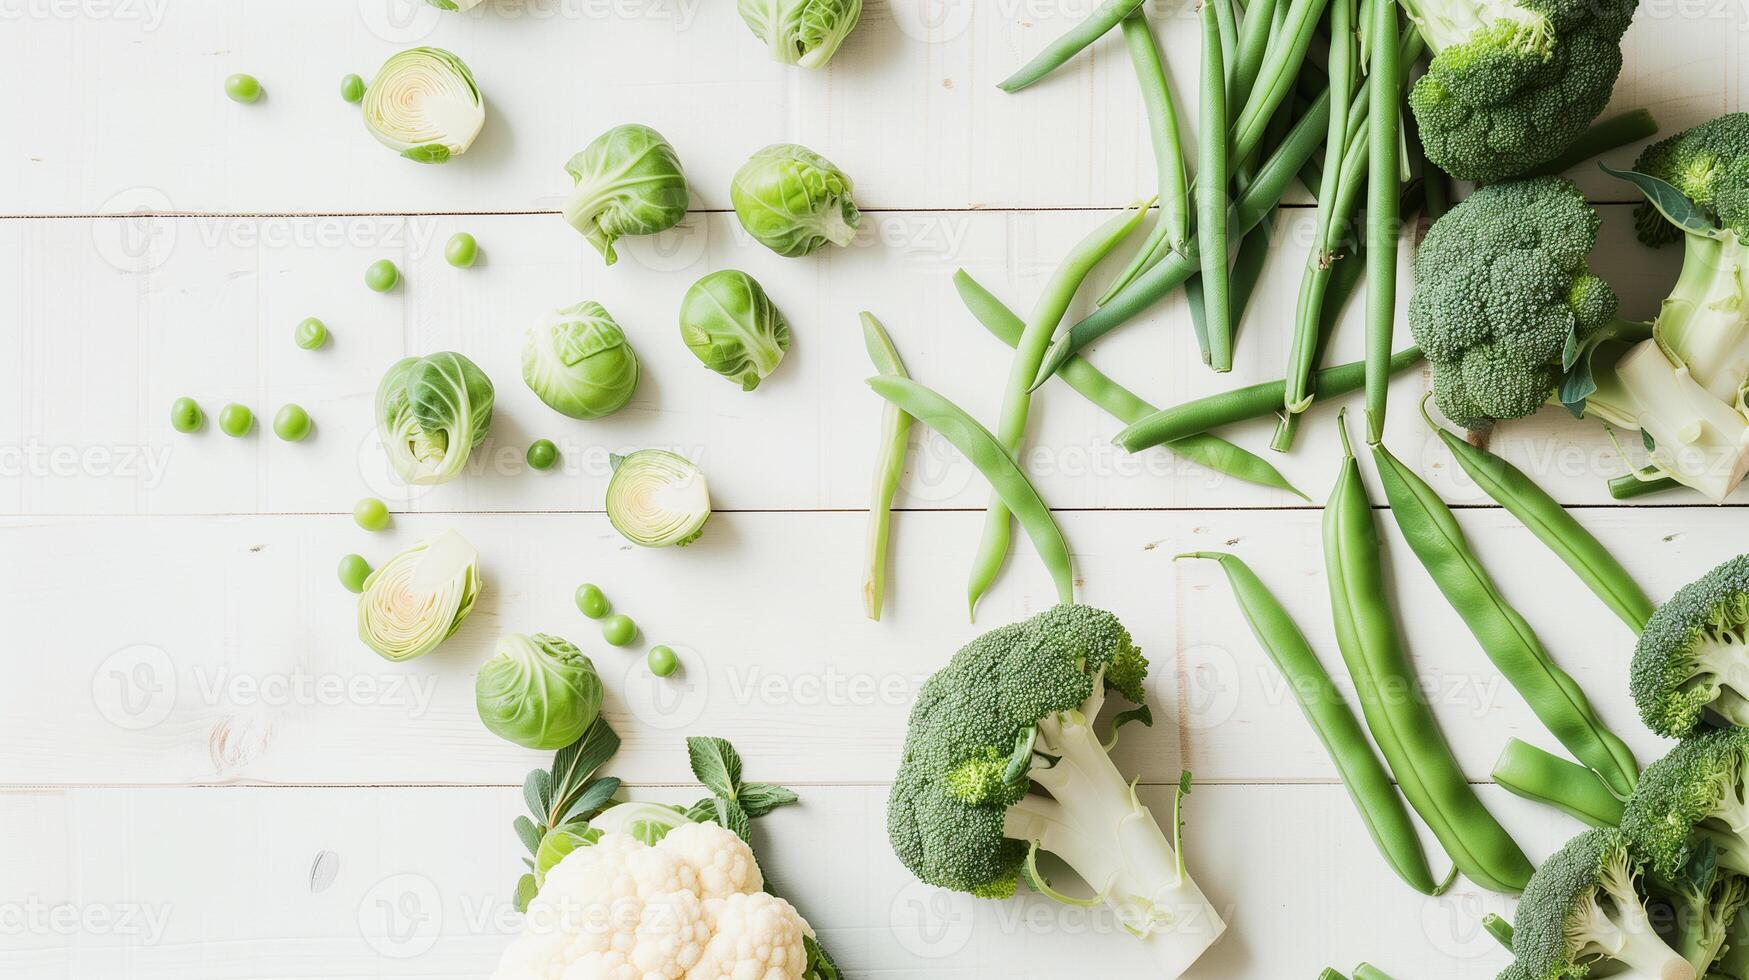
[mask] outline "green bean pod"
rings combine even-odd
[[[1220,0],[1201,0],[1202,62],[1198,172],[1196,187],[1197,217],[1197,239],[1211,367],[1217,372],[1230,372],[1233,361],[1233,337],[1228,259],[1227,192],[1229,177],[1229,162],[1226,136],[1227,110],[1225,98],[1226,81],[1217,11]]]
[[[1009,93],[1017,92],[1039,81],[1118,25],[1124,18],[1142,6],[1145,0],[1106,0],[1084,20],[1055,40],[1025,65],[999,84],[1000,88]]]
[[[1183,137],[1163,59],[1153,32],[1141,8],[1124,19],[1121,28],[1142,94],[1155,158],[1160,217],[1143,246],[1097,302],[1103,304],[1141,271],[1159,261],[1164,254],[1185,249],[1189,240],[1189,180],[1183,150]]]
[[[1290,0],[1280,31],[1273,31],[1257,76],[1257,85],[1248,92],[1246,103],[1236,115],[1231,128],[1231,151],[1234,159],[1244,160],[1258,147],[1268,122],[1293,88],[1322,16],[1326,0]]]
[[[1227,576],[1232,592],[1251,630],[1294,693],[1307,720],[1326,749],[1377,848],[1395,873],[1418,892],[1431,896],[1444,890],[1433,876],[1411,817],[1352,711],[1285,608],[1241,559],[1228,553],[1195,552],[1177,557],[1216,560]]]
[[[1324,557],[1338,647],[1354,683],[1370,731],[1405,796],[1461,872],[1482,887],[1509,893],[1522,890],[1534,870],[1521,850],[1481,802],[1452,753],[1423,697],[1388,601],[1377,526],[1358,463],[1349,447],[1345,417],[1339,421],[1345,457],[1338,479],[1325,508],[1323,522]]]
[[[1372,446],[1376,465],[1395,521],[1415,554],[1501,673],[1525,699],[1538,718],[1574,757],[1597,772],[1618,796],[1628,797],[1637,781],[1638,765],[1628,747],[1601,722],[1579,685],[1553,661],[1522,616],[1512,608],[1473,553],[1449,508],[1422,479],[1400,462],[1381,442]]]
[[[881,435],[872,484],[869,523],[865,545],[864,606],[868,618],[879,621],[883,607],[886,579],[886,561],[890,540],[891,505],[903,472],[912,418],[891,403],[884,406]],[[871,313],[863,312],[861,318],[866,349],[876,370],[881,374],[909,377],[896,348],[883,326]]]
[[[1366,421],[1369,445],[1382,441],[1388,401],[1389,367],[1396,315],[1396,275],[1400,239],[1399,186],[1401,175],[1400,116],[1396,106],[1402,73],[1399,58],[1399,32],[1397,4],[1373,0],[1369,39],[1372,49],[1368,84],[1373,105],[1392,107],[1391,111],[1381,111],[1368,119],[1367,282],[1365,349]]]
[[[992,433],[942,395],[909,379],[882,374],[866,382],[879,394],[944,437],[982,473],[1028,534],[1054,582],[1060,603],[1074,602],[1072,562],[1067,545],[1049,509],[1018,465]]]
[[[1673,479],[1667,478],[1644,479],[1635,473],[1631,473],[1609,480],[1608,487],[1613,499],[1631,499],[1677,489],[1683,485]]]
[[[1279,0],[1256,0],[1245,5],[1234,69],[1234,83],[1228,99],[1230,105],[1243,105],[1248,99],[1262,66],[1271,33],[1271,24],[1277,19],[1276,14],[1285,11]]]
[[[1614,827],[1620,824],[1624,808],[1623,801],[1615,797],[1593,771],[1513,737],[1508,741],[1492,771],[1492,779],[1503,788],[1522,798],[1554,807],[1593,827]]]
[[[1510,953],[1512,949],[1512,943],[1514,932],[1512,925],[1496,913],[1488,913],[1482,920],[1483,929]]]
[[[1390,976],[1372,965],[1363,962],[1356,967],[1353,973],[1353,980],[1393,980]]]

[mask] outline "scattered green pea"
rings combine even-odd
[[[676,671],[679,665],[678,657],[673,649],[665,645],[659,645],[650,649],[647,655],[647,664],[652,674],[658,677],[668,677]]]
[[[254,103],[259,100],[262,94],[262,88],[258,80],[249,74],[237,73],[227,77],[224,84],[226,95],[235,102],[246,104]]]
[[[365,284],[372,290],[378,292],[387,292],[393,289],[399,283],[400,273],[397,266],[391,261],[387,259],[380,259],[370,265],[365,273]]]
[[[305,319],[298,324],[294,334],[294,340],[298,347],[308,350],[319,349],[325,345],[329,336],[328,330],[322,321],[313,317]]]
[[[252,411],[246,406],[236,403],[229,403],[222,408],[219,417],[219,427],[225,434],[235,437],[246,436],[253,428],[254,418]]]
[[[339,561],[338,576],[341,583],[346,589],[354,593],[362,593],[363,583],[372,570],[368,561],[358,554],[347,554]]]
[[[576,605],[585,616],[592,619],[603,619],[611,610],[611,605],[600,588],[592,583],[585,583],[578,587],[575,594]]]
[[[361,76],[354,74],[348,74],[341,79],[340,90],[341,97],[347,102],[356,104],[361,101],[365,92],[365,83]]]
[[[312,424],[309,414],[299,405],[288,403],[280,408],[276,414],[273,423],[274,432],[280,439],[290,442],[302,441],[311,432]]]
[[[603,639],[612,646],[621,647],[629,645],[637,636],[638,628],[635,622],[629,617],[623,614],[614,614],[604,619],[602,625]]]
[[[476,261],[478,250],[477,241],[470,233],[459,232],[451,236],[446,245],[445,252],[446,261],[451,265],[458,268],[471,267]]]
[[[390,520],[390,513],[385,502],[371,496],[359,500],[355,505],[353,515],[356,525],[368,531],[380,531],[388,527]]]
[[[179,397],[173,403],[171,409],[171,424],[177,431],[187,433],[198,431],[204,425],[204,413],[196,401],[187,397]]]
[[[554,443],[547,439],[538,439],[528,447],[526,454],[526,460],[529,466],[537,470],[548,470],[557,462],[558,452]]]

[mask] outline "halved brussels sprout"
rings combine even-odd
[[[456,352],[442,352],[423,357],[406,357],[391,367],[379,385],[375,404],[380,438],[395,472],[410,484],[438,484],[460,475],[471,450],[484,440],[490,428],[494,402],[494,389],[490,380],[471,360]]]
[[[684,808],[651,802],[634,801],[614,804],[590,820],[587,827],[598,836],[603,833],[615,832],[627,834],[650,846],[657,844],[673,829],[692,823]]]
[[[775,60],[812,69],[824,67],[858,23],[863,0],[739,0],[739,12],[754,34],[764,41]]]
[[[530,635],[512,633],[500,638],[494,656],[481,667],[476,679],[476,705],[479,716],[488,730],[516,744],[539,750],[557,750],[577,740],[597,718],[602,704],[603,686],[591,660],[566,639],[542,633]]]
[[[777,367],[791,343],[788,322],[756,280],[739,270],[722,270],[703,277],[686,292],[680,313],[680,329],[684,342],[708,368],[740,384],[745,391],[751,391]]]
[[[562,210],[565,220],[585,236],[611,266],[618,260],[614,244],[620,236],[655,234],[677,225],[685,216],[689,202],[687,182],[674,148],[653,128],[629,123],[607,131],[570,159],[565,168],[576,183]]]
[[[757,152],[733,175],[730,198],[743,228],[756,240],[785,257],[802,257],[829,243],[842,247],[853,242],[861,215],[851,196],[853,181],[828,160],[801,145],[776,143]]]
[[[383,658],[398,662],[415,659],[431,651],[458,630],[476,603],[481,587],[477,551],[453,529],[428,542],[421,542],[375,569],[365,580],[358,606],[359,638]]]
[[[587,420],[603,418],[622,408],[632,397],[640,376],[639,362],[622,329],[600,303],[585,301],[548,314],[527,331],[522,357],[523,378],[531,390],[548,406],[570,417]]]
[[[647,547],[686,546],[699,538],[712,512],[708,484],[702,472],[690,460],[665,450],[641,450],[623,457],[613,456],[614,470],[606,492],[605,509],[612,525],[627,541]]]
[[[484,102],[470,70],[458,56],[438,47],[416,47],[391,55],[368,86],[361,106],[364,123],[375,138],[408,159],[425,163],[441,163],[466,151],[479,133],[485,120]]]

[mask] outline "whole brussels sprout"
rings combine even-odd
[[[571,158],[565,168],[576,183],[562,209],[565,220],[585,236],[611,266],[618,260],[613,244],[623,235],[653,235],[677,225],[685,216],[689,202],[687,182],[675,150],[660,134],[646,125],[627,124],[608,130]]]
[[[788,323],[757,281],[739,270],[722,270],[703,277],[688,290],[680,311],[680,332],[688,347],[708,368],[741,384],[744,391],[751,391],[776,368],[791,344]]]
[[[392,365],[379,384],[375,404],[379,435],[393,469],[405,481],[412,484],[438,484],[460,475],[471,450],[487,438],[496,397],[490,379],[471,360],[456,352],[441,352],[422,357],[408,357]]]
[[[588,420],[606,417],[624,406],[634,393],[640,374],[639,362],[622,329],[599,303],[584,301],[548,314],[528,330],[522,353],[523,378],[531,390],[551,408],[573,418]]]
[[[862,0],[739,0],[738,11],[749,27],[767,46],[774,60],[811,69],[823,68],[856,26],[862,10]]]
[[[742,226],[755,239],[780,255],[800,258],[828,243],[844,247],[854,239],[861,215],[851,196],[853,181],[828,160],[799,144],[774,144],[757,152],[735,173],[731,185],[731,200]]]
[[[512,632],[499,640],[494,656],[481,667],[476,680],[476,706],[481,720],[490,731],[518,745],[537,750],[557,750],[574,742],[595,722],[603,701],[603,685],[590,659],[566,639],[542,633],[528,635]]]

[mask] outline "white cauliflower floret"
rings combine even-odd
[[[763,891],[763,878],[751,849],[735,834],[714,823],[690,823],[673,829],[661,842],[660,847],[694,870],[698,879],[698,894],[705,899],[725,898],[730,895],[753,893]]]
[[[715,919],[715,931],[701,961],[687,975],[686,980],[793,980],[802,976],[807,960],[803,937],[812,935],[812,930],[788,901],[763,892],[737,894],[709,903]]]

